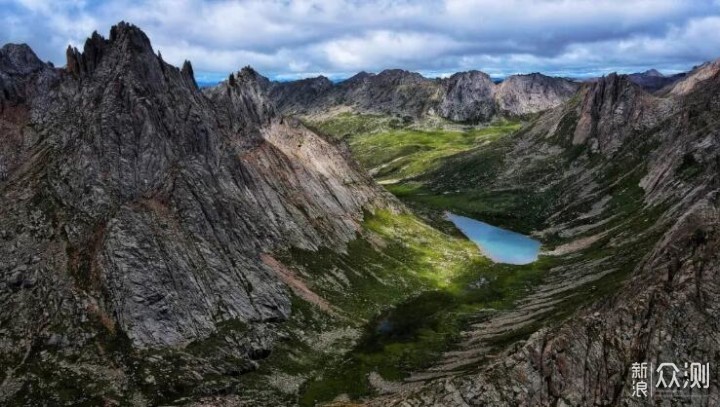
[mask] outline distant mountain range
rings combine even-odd
[[[282,114],[291,115],[316,115],[343,109],[359,113],[374,114],[387,114],[417,118],[425,116],[435,116],[457,122],[470,123],[486,122],[498,118],[526,117],[557,106],[568,100],[579,88],[581,82],[594,82],[601,78],[578,80],[549,76],[538,73],[515,75],[499,80],[479,71],[460,72],[446,78],[427,78],[418,73],[397,69],[389,69],[376,74],[361,72],[347,79],[334,82],[323,76],[292,81],[271,81],[263,76],[261,81],[268,96]],[[655,69],[627,75],[628,79],[651,92],[659,91],[685,77],[686,73],[665,76]]]
[[[376,74],[362,72],[344,81],[335,84],[323,76],[290,82],[266,82],[269,96],[283,114],[320,114],[339,109],[349,109],[358,113],[379,114],[389,114],[414,118],[431,115],[459,122],[485,122],[497,117],[513,117],[530,115],[558,105],[573,95],[580,85],[567,79],[550,77],[537,73],[526,75],[513,75],[498,84],[483,72],[473,71],[457,73],[447,78],[428,79],[417,73],[392,68]]]

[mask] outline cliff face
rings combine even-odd
[[[290,290],[262,255],[284,247],[343,250],[345,242],[356,237],[364,211],[386,206],[391,200],[360,171],[343,150],[295,122],[280,118],[265,97],[263,79],[249,69],[241,71],[233,82],[204,95],[196,86],[189,62],[181,70],[164,62],[153,50],[143,31],[123,22],[112,29],[108,40],[94,33],[81,52],[69,48],[67,68],[55,70],[37,61],[28,49],[3,48],[0,61],[4,93],[1,125],[13,127],[10,137],[23,147],[2,154],[3,176],[0,180],[0,318],[3,322],[0,359],[6,368],[0,399],[19,401],[29,392],[39,398],[45,393],[32,386],[44,386],[50,400],[57,395],[49,384],[31,370],[32,365],[55,370],[82,354],[84,359],[70,377],[81,377],[82,363],[112,364],[122,379],[112,380],[110,373],[92,368],[93,383],[109,381],[107,394],[123,394],[136,385],[126,382],[135,368],[121,363],[138,350],[179,347],[208,338],[224,323],[242,326],[243,335],[225,337],[231,347],[221,363],[203,369],[246,369],[248,361],[268,352],[277,335],[266,327],[285,319],[292,312]],[[58,355],[41,362],[40,351],[50,348]],[[113,359],[117,346],[127,347]]]
[[[671,84],[660,90],[658,93],[663,95],[682,96],[690,93],[695,90],[696,86],[716,76],[720,70],[720,59],[718,59],[713,61],[707,62],[695,68],[686,74],[682,79]]]
[[[324,114],[340,109],[350,110],[360,113],[400,115],[414,118],[432,115],[455,121],[466,122],[486,122],[496,117],[529,115],[555,107],[571,97],[580,85],[564,79],[550,77],[539,74],[510,76],[500,85],[495,84],[486,73],[475,71],[462,72],[443,79],[427,79],[416,73],[395,69],[376,74],[361,73],[335,85],[321,77],[293,82],[273,83],[270,87],[270,97],[284,114]]]
[[[498,109],[511,115],[520,116],[540,112],[558,106],[569,99],[575,94],[579,87],[577,83],[562,79],[550,77],[537,73],[526,75],[514,75],[509,77],[498,86],[496,97]]]
[[[653,97],[625,78],[612,75],[582,89],[583,98],[545,113],[519,134],[496,182],[502,185],[533,186],[527,175],[549,170],[539,188],[558,188],[546,233],[577,237],[575,243],[561,249],[580,260],[587,249],[596,255],[592,261],[571,260],[547,273],[545,284],[518,304],[516,309],[473,324],[454,353],[479,364],[452,359],[456,371],[438,365],[427,370],[424,385],[407,384],[394,394],[371,401],[368,405],[437,406],[516,406],[647,405],[645,400],[631,396],[631,364],[638,362],[682,364],[686,362],[719,363],[720,271],[720,152],[720,131],[718,111],[720,104],[720,76],[702,73],[702,79],[689,77],[693,89],[663,98]],[[709,389],[684,390],[673,395],[656,396],[654,403],[703,406],[720,404],[720,389],[711,379]],[[544,320],[545,327],[509,346],[497,346],[492,337],[506,337],[527,328],[533,320]],[[593,300],[562,319],[565,302],[577,295]],[[583,287],[579,294],[567,288],[572,286]],[[554,315],[549,323],[543,315]]]
[[[466,121],[470,120],[489,121],[496,113],[495,99],[496,87],[489,75],[478,71],[469,71],[471,72],[457,73],[443,81],[443,97],[437,110],[439,116],[455,121]]]
[[[35,100],[39,101],[51,85],[56,81],[57,72],[39,60],[32,50],[26,45],[7,44],[0,49],[0,141],[4,145],[0,152],[0,183],[27,158],[28,149],[36,141],[36,134],[28,125],[30,118],[30,110],[29,105]]]
[[[577,123],[572,140],[572,144],[589,144],[592,151],[612,152],[621,146],[626,139],[639,132],[656,124],[674,111],[674,105],[672,101],[655,97],[644,91],[637,85],[631,82],[628,77],[615,74],[611,74],[589,85],[588,89],[584,92]]]

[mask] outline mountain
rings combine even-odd
[[[687,74],[681,73],[669,76],[666,76],[654,69],[651,69],[644,72],[633,73],[628,75],[629,80],[639,85],[650,92],[655,92],[682,79]]]
[[[496,115],[497,111],[494,100],[496,91],[496,86],[487,74],[477,71],[471,71],[454,74],[442,82],[442,98],[437,110],[439,116],[455,121],[467,121],[471,120],[488,121]]]
[[[67,67],[57,69],[41,62],[26,45],[6,45],[0,54],[0,127],[3,140],[0,186],[0,292],[2,404],[48,405],[155,404],[192,391],[203,392],[256,367],[284,336],[286,321],[297,316],[296,297],[313,301],[333,315],[330,305],[272,256],[286,249],[345,253],[348,242],[357,238],[365,213],[398,208],[398,204],[357,167],[344,148],[304,128],[299,122],[281,117],[265,96],[266,82],[251,69],[243,69],[224,84],[204,93],[195,84],[189,61],[179,70],[154,52],[146,35],[134,25],[122,23],[112,27],[108,40],[94,32],[81,50],[67,48]]]
[[[27,125],[30,120],[29,111],[25,108],[27,101],[34,98],[45,91],[50,83],[54,81],[57,74],[54,70],[41,61],[37,57],[27,45],[7,44],[0,49],[0,100],[0,132],[3,138],[3,147],[0,151],[0,182],[4,181],[12,171],[26,160],[29,146],[35,142],[36,134],[28,129]]]
[[[324,77],[314,78],[291,82],[273,82],[269,87],[269,96],[282,113],[293,115],[313,115],[350,110],[358,113],[395,115],[416,118],[427,116],[437,116],[458,122],[486,122],[495,117],[513,117],[533,114],[556,106],[571,97],[579,85],[569,80],[537,74],[511,76],[499,84],[494,83],[487,74],[477,71],[460,72],[444,79],[428,79],[417,73],[391,68],[374,75],[363,72],[334,85]]]
[[[522,116],[540,112],[558,106],[573,96],[578,89],[578,85],[574,82],[568,80],[546,76],[539,73],[535,73],[527,75],[511,75],[497,87],[496,100],[500,111],[513,116]]]
[[[524,129],[492,146],[453,157],[434,173],[425,175],[426,191],[485,191],[487,197],[518,190],[543,216],[536,224],[536,235],[561,241],[542,261],[561,255],[562,260],[546,271],[542,281],[510,310],[489,311],[470,323],[461,336],[458,347],[446,353],[440,361],[365,405],[382,406],[481,406],[643,405],[644,401],[631,396],[631,364],[638,363],[718,363],[720,355],[717,338],[720,309],[720,257],[717,249],[720,245],[720,125],[717,107],[720,102],[720,75],[713,62],[693,71],[663,96],[652,95],[627,76],[613,74],[583,85],[578,97],[540,115]],[[711,383],[712,388],[659,396],[654,400],[700,406],[717,404],[720,396]],[[495,162],[497,166],[488,170],[487,162]]]
[[[437,83],[423,77],[419,74],[397,69],[383,71],[378,74],[359,73],[352,77],[337,84],[333,84],[323,77],[314,78],[291,82],[272,82],[269,91],[269,96],[283,114],[296,114],[331,111],[335,109],[349,108],[361,112],[380,112],[396,115],[420,116],[425,112],[433,99],[437,99]],[[296,103],[299,99],[306,103]],[[309,87],[312,91],[305,93]]]
[[[708,62],[696,67],[695,67],[685,76],[680,80],[667,86],[658,92],[662,94],[668,94],[680,96],[688,94],[695,90],[697,86],[702,86],[707,80],[716,76],[720,70],[720,59]]]
[[[270,98],[276,102],[278,109],[287,112],[294,112],[301,111],[304,107],[314,103],[318,98],[322,98],[334,85],[327,77],[321,76],[320,77],[304,79],[288,83],[286,86],[273,86]]]

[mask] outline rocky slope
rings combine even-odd
[[[364,211],[395,206],[392,200],[356,167],[342,148],[302,127],[298,122],[280,117],[264,94],[265,83],[253,70],[245,69],[205,95],[197,88],[189,61],[180,69],[165,63],[140,29],[122,22],[112,28],[108,40],[94,32],[81,51],[68,48],[66,69],[56,69],[39,61],[28,47],[7,45],[0,54],[0,122],[3,147],[0,156],[0,328],[1,404],[152,404],[211,385],[207,378],[231,377],[257,366],[255,360],[266,357],[279,335],[277,327],[293,313],[293,295],[313,295],[302,282],[292,278],[271,258],[273,251],[291,247],[308,250],[324,248],[341,252],[360,230]],[[168,375],[161,384],[152,376],[160,370]]]
[[[703,64],[694,68],[684,77],[680,80],[669,85],[659,91],[659,94],[665,95],[684,96],[695,90],[697,86],[703,83],[717,74],[720,69],[720,58]]]
[[[555,251],[573,254],[561,266],[550,269],[544,283],[510,311],[497,313],[470,326],[457,350],[448,354],[443,363],[415,376],[423,381],[411,380],[368,405],[435,406],[502,406],[646,405],[646,400],[631,397],[630,367],[634,362],[710,363],[711,367],[720,363],[720,287],[718,283],[720,235],[720,115],[720,74],[708,70],[709,64],[675,85],[675,90],[665,97],[652,96],[625,76],[611,75],[583,88],[580,98],[543,114],[507,144],[509,150],[495,178],[483,181],[498,190],[521,187],[533,200],[544,198],[547,202],[547,229],[539,233],[575,239]],[[669,395],[656,395],[653,404],[709,406],[720,403],[720,388],[712,379],[708,389],[685,389]],[[480,152],[456,158],[464,168],[488,155]],[[452,188],[461,188],[479,178],[466,172],[460,176]],[[579,311],[566,313],[579,303],[584,305]],[[528,339],[507,341],[511,337]]]
[[[270,98],[275,102],[281,112],[293,115],[319,115],[348,110],[359,113],[399,115],[414,118],[429,116],[437,116],[454,121],[465,122],[485,122],[497,117],[511,117],[532,114],[554,107],[567,100],[575,93],[579,85],[566,79],[549,77],[541,74],[515,75],[509,77],[499,85],[494,83],[487,74],[477,71],[460,72],[444,79],[427,79],[416,73],[394,69],[383,71],[377,74],[360,73],[337,84],[333,84],[323,77],[291,82],[272,82],[269,87]]]

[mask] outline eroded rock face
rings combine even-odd
[[[81,51],[69,50],[67,68],[58,71],[38,62],[27,49],[3,48],[0,61],[3,83],[22,84],[21,105],[3,106],[2,126],[7,126],[9,114],[19,115],[18,134],[31,127],[35,142],[24,144],[23,166],[5,166],[4,178],[0,178],[0,297],[3,338],[0,350],[4,366],[16,366],[28,347],[41,346],[49,337],[69,355],[106,335],[126,337],[133,349],[177,347],[209,337],[221,323],[232,321],[245,327],[244,338],[263,337],[233,348],[231,354],[249,359],[268,352],[276,336],[266,326],[286,319],[292,311],[288,288],[261,259],[261,254],[289,246],[313,250],[325,246],[339,251],[357,234],[364,211],[393,204],[350,159],[347,152],[295,122],[280,117],[265,96],[263,79],[248,68],[238,73],[234,84],[222,86],[204,95],[196,86],[189,63],[181,70],[164,62],[151,48],[149,39],[136,27],[124,22],[112,28],[109,40],[94,33]],[[15,378],[10,370],[2,387],[3,400],[19,391],[15,385],[28,378]]]
[[[520,116],[536,113],[558,106],[572,97],[579,88],[579,84],[565,79],[551,77],[537,73],[525,75],[513,75],[509,77],[499,85],[495,96],[499,110],[509,115]]]
[[[443,97],[438,108],[438,114],[442,117],[455,121],[489,121],[496,113],[495,99],[496,87],[489,75],[478,71],[469,71],[471,72],[456,73],[443,82],[444,88]]]
[[[58,74],[56,70],[39,60],[32,50],[26,44],[7,44],[0,49],[0,141],[3,147],[0,151],[0,182],[7,178],[9,174],[27,159],[28,150],[37,140],[37,135],[30,123],[31,115],[30,104],[43,105],[42,99],[47,91],[57,82]]]
[[[660,99],[644,91],[637,85],[631,82],[627,76],[611,74],[591,84],[584,93],[577,123],[572,141],[573,144],[589,144],[594,151],[600,151],[606,154],[614,152],[628,138],[642,130],[654,126],[675,110],[675,105],[672,100]]]
[[[287,114],[294,114],[304,112],[307,107],[312,105],[319,98],[323,98],[332,89],[333,85],[329,79],[323,76],[318,76],[320,77],[304,79],[292,82],[284,86],[272,86],[270,96],[271,100],[275,100],[278,105],[278,109]]]

